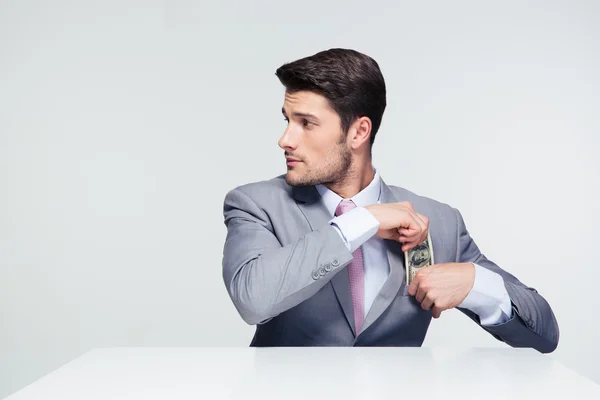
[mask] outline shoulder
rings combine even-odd
[[[412,204],[417,213],[427,216],[430,221],[430,227],[436,230],[436,232],[442,232],[441,236],[452,235],[458,231],[461,232],[466,229],[464,220],[461,213],[458,209],[447,203],[422,195],[401,187],[392,185],[387,186],[392,192],[397,201],[406,201]]]
[[[250,202],[260,206],[265,206],[279,199],[289,199],[292,194],[292,187],[285,181],[285,175],[280,175],[272,178],[263,180],[246,183],[235,187],[229,190],[225,197],[225,203],[229,203]]]
[[[455,218],[459,211],[451,205],[442,201],[428,197],[402,187],[394,185],[386,185],[391,191],[397,201],[406,201],[412,204],[417,212],[420,210],[428,214],[435,214],[447,218]]]
[[[291,192],[291,186],[285,181],[285,175],[281,175],[268,179],[246,183],[235,187],[229,190],[228,194],[234,192],[240,192],[252,198],[257,198],[277,192],[287,193]]]

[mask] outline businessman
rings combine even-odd
[[[386,86],[377,62],[367,55],[348,49],[331,49],[282,65],[275,73],[285,89],[282,113],[287,125],[279,141],[287,166],[287,174],[233,188],[225,195],[223,212],[227,232],[223,253],[223,279],[231,300],[245,322],[257,326],[250,346],[421,346],[432,318],[439,318],[445,310],[456,308],[495,338],[513,347],[530,347],[547,354],[558,346],[559,328],[551,307],[539,293],[487,258],[480,250],[469,233],[459,211],[451,206],[386,183],[372,160],[372,147],[386,107]],[[430,232],[436,264],[421,270],[409,286],[405,279],[404,253],[422,242]]]

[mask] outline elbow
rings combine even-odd
[[[263,323],[270,319],[269,315],[267,311],[253,305],[243,304],[237,301],[235,304],[237,310],[243,321],[250,325],[255,325]]]
[[[550,345],[545,353],[551,353],[555,351],[557,349],[558,345],[558,340],[556,340],[551,342],[550,341]]]
[[[243,279],[243,275],[239,274],[227,284],[227,290],[232,301],[241,318],[249,325],[256,325],[265,322],[272,317],[271,313],[272,309],[271,303],[267,297],[267,293],[262,290],[258,289],[253,285],[249,284]]]
[[[556,319],[552,316],[549,322],[541,332],[537,332],[532,347],[541,353],[546,354],[554,352],[557,348],[559,343],[560,334],[558,325]]]
[[[559,336],[560,338],[559,329],[557,324],[555,320],[553,326],[553,327],[550,331],[550,333],[543,346],[539,351],[546,354],[554,352],[557,348],[559,343]]]
[[[536,346],[536,348],[540,353],[547,354],[554,352],[558,346],[558,339],[554,339],[556,340],[545,340],[541,343]]]
[[[560,331],[557,319],[552,311],[548,305],[549,313],[549,317],[545,319],[547,319],[546,332],[543,336],[546,338],[544,348],[540,350],[543,353],[551,353],[557,349],[559,342],[560,335]]]

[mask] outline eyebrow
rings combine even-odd
[[[306,113],[301,113],[295,112],[291,114],[293,115],[291,116],[298,118],[303,118],[312,119],[318,121],[320,120],[314,115]],[[288,116],[287,115],[284,108],[282,108],[282,113],[284,116]]]

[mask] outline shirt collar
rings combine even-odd
[[[351,198],[351,200],[355,203],[357,207],[363,207],[377,203],[380,199],[381,187],[381,181],[380,176],[376,168],[373,167],[374,171],[374,177],[368,186]],[[321,196],[324,203],[331,216],[335,216],[335,211],[342,199],[343,198],[322,184],[317,184],[316,188]]]

